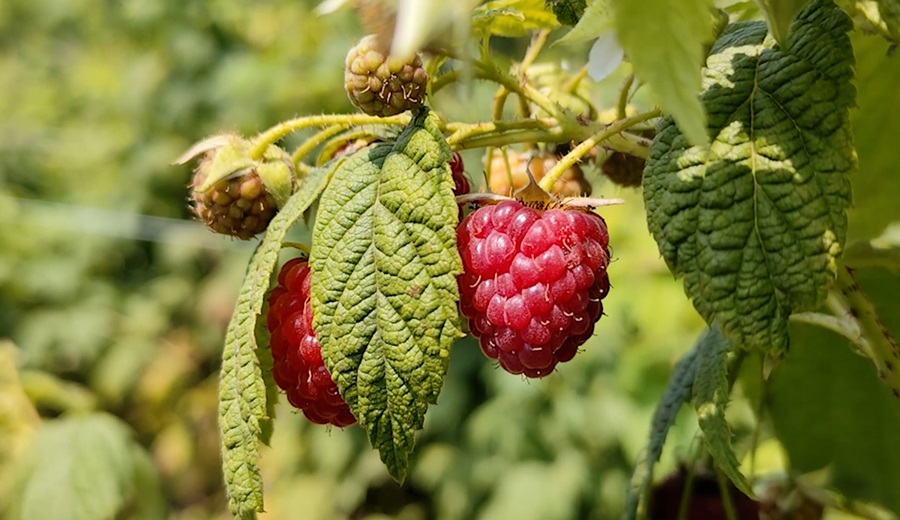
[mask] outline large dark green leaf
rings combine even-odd
[[[691,146],[670,118],[661,123],[643,179],[649,226],[671,271],[684,277],[685,290],[708,322],[718,321],[725,333],[742,347],[759,349],[779,357],[788,345],[787,318],[792,312],[817,308],[834,277],[847,226],[846,209],[850,202],[849,175],[855,166],[848,112],[855,99],[852,49],[846,32],[853,26],[848,17],[829,0],[816,0],[797,16],[786,48],[777,47],[761,21],[732,24],[713,48],[704,73],[703,102],[709,114],[708,131],[714,142],[707,146]]]
[[[314,324],[326,364],[351,410],[367,431],[372,445],[378,449],[390,472],[399,481],[405,477],[416,430],[421,429],[427,406],[436,401],[447,365],[450,345],[460,334],[456,277],[461,271],[455,235],[458,212],[453,195],[453,183],[449,167],[450,151],[433,115],[420,113],[396,142],[381,144],[356,153],[337,169],[321,201],[314,230],[310,262],[313,278],[312,297]]]

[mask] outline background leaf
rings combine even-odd
[[[791,356],[772,371],[766,390],[767,405],[779,440],[784,444],[793,470],[803,473],[828,468],[832,484],[847,497],[881,504],[900,515],[900,452],[897,448],[895,432],[900,428],[900,403],[878,380],[870,361],[853,353],[846,340],[828,331],[805,325],[791,326],[792,346]],[[894,333],[900,330],[900,308],[895,295],[900,288],[897,277],[882,269],[862,269],[856,272],[857,279],[869,297],[879,304],[880,313]]]
[[[472,31],[477,34],[487,34],[505,37],[519,37],[527,35],[530,31],[557,28],[559,24],[554,15],[545,8],[544,0],[491,0],[477,7],[472,15]]]
[[[610,0],[594,0],[587,8],[577,24],[554,44],[568,44],[581,42],[587,40],[593,39],[606,32],[612,27],[612,18],[610,12]]]
[[[221,433],[223,468],[230,509],[234,515],[242,518],[254,512],[263,510],[262,479],[258,469],[259,443],[269,435],[263,435],[263,424],[272,419],[268,416],[267,391],[257,353],[256,326],[284,238],[290,227],[298,220],[324,189],[330,169],[323,168],[313,170],[271,222],[262,241],[251,259],[225,339],[219,389],[219,427]]]
[[[651,87],[658,98],[661,108],[671,115],[690,143],[696,145],[708,142],[705,111],[698,98],[701,84],[701,69],[704,55],[703,46],[713,38],[713,27],[710,13],[711,3],[707,0],[648,0],[637,2],[630,0],[610,0],[616,34],[634,67],[634,73]],[[668,45],[658,45],[662,40]]]
[[[645,460],[636,464],[632,479],[632,485],[628,491],[623,518],[633,520],[637,518],[638,508],[642,499],[649,490],[652,482],[653,468],[660,458],[670,429],[674,424],[682,405],[691,400],[697,372],[701,345],[699,341],[675,366],[666,388],[653,414],[650,427],[650,436]],[[708,334],[704,333],[700,340],[706,338]]]
[[[643,182],[650,228],[669,267],[685,278],[685,289],[699,312],[710,322],[718,320],[725,333],[743,347],[757,348],[780,357],[788,346],[787,319],[791,312],[815,309],[824,298],[828,284],[833,278],[846,231],[846,210],[850,195],[849,174],[855,167],[848,112],[856,92],[852,84],[852,50],[846,33],[851,27],[850,19],[829,0],[817,0],[797,18],[788,47],[783,52],[766,38],[766,25],[758,21],[732,24],[712,50],[705,73],[703,101],[710,116],[709,129],[715,140],[710,146],[692,147],[670,119],[663,121],[652,147]]]
[[[27,520],[41,518],[64,520],[91,520],[116,518],[132,500],[148,503],[151,509],[159,511],[159,491],[142,460],[142,450],[132,442],[130,429],[117,418],[104,413],[94,413],[89,415],[68,417],[43,422],[23,459],[18,475],[19,485],[6,518],[13,520]],[[137,495],[138,491],[147,495]]]
[[[853,178],[853,206],[849,211],[848,239],[868,239],[880,235],[888,223],[900,221],[900,206],[896,202],[896,195],[889,189],[885,189],[885,182],[895,174],[897,166],[896,154],[892,151],[895,141],[891,136],[900,134],[900,120],[890,108],[896,98],[896,87],[900,82],[900,55],[888,55],[889,43],[879,38],[854,33],[853,38],[858,95],[858,108],[851,112],[852,129],[859,162],[859,170]]]
[[[731,432],[725,417],[725,411],[731,390],[728,380],[728,353],[732,350],[730,341],[723,335],[717,326],[711,326],[699,339],[697,349],[697,366],[693,391],[693,401],[698,415],[698,419],[705,443],[716,464],[743,493],[753,497],[753,492],[748,482],[739,469],[739,464],[731,442]]]
[[[326,365],[354,415],[366,429],[373,447],[378,449],[392,476],[402,481],[407,473],[408,455],[414,444],[414,432],[422,427],[427,406],[436,401],[446,369],[450,345],[459,335],[457,276],[462,270],[455,242],[458,211],[452,192],[453,183],[449,167],[450,151],[433,117],[426,110],[417,115],[395,143],[378,145],[353,154],[336,172],[321,200],[314,232],[310,261],[313,276],[312,297],[314,324]]]

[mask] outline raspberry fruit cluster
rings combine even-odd
[[[192,181],[191,199],[193,212],[198,219],[215,232],[229,235],[246,240],[264,231],[278,210],[275,199],[267,190],[258,174],[254,170],[237,177],[223,179],[214,184],[210,189],[200,192],[197,188],[205,182],[206,172],[202,162]]]
[[[296,258],[285,263],[278,275],[278,284],[268,295],[269,309],[267,319],[267,326],[270,333],[270,347],[274,359],[273,374],[276,384],[285,392],[291,405],[301,410],[310,421],[319,424],[331,424],[341,427],[353,425],[356,421],[324,364],[320,346],[312,327],[313,316],[310,301],[310,270],[306,259]]]
[[[464,172],[464,164],[461,155],[457,152],[453,152],[450,163],[452,175],[454,182],[454,195],[458,196],[470,193],[471,189],[469,181]]]
[[[609,292],[608,263],[608,231],[604,220],[597,214],[576,209],[555,208],[546,210],[530,207],[518,201],[509,200],[496,205],[482,207],[468,215],[458,227],[458,247],[465,271],[458,279],[460,291],[460,310],[467,319],[471,333],[477,338],[485,355],[496,360],[509,372],[535,378],[546,376],[560,363],[572,359],[578,349],[591,335],[603,309],[601,301]]]
[[[500,195],[509,196],[529,183],[528,170],[536,181],[540,181],[545,175],[558,161],[558,156],[547,153],[528,154],[507,149],[505,156],[501,153],[496,153],[492,155],[490,167],[491,173],[489,187],[492,192]],[[556,182],[550,191],[554,194],[561,197],[567,197],[590,196],[592,189],[590,183],[585,179],[584,174],[580,167],[576,164],[566,170]]]
[[[348,52],[345,62],[345,88],[352,103],[366,114],[385,117],[399,114],[405,111],[421,107],[424,103],[428,76],[418,55],[408,60],[403,60],[389,55],[381,49],[376,36],[371,35],[364,38]]]

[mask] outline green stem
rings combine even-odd
[[[347,127],[343,125],[333,125],[322,130],[307,140],[294,151],[291,158],[292,165],[296,169],[300,163],[313,149],[344,130]]]
[[[405,125],[409,123],[410,115],[404,114],[388,117],[380,117],[361,114],[330,114],[324,115],[306,116],[284,121],[259,134],[253,141],[251,145],[250,156],[254,161],[262,158],[269,146],[290,134],[302,129],[319,126],[341,125],[348,127],[368,124]]]
[[[850,269],[846,267],[840,267],[837,274],[837,286],[844,298],[849,308],[848,316],[856,321],[862,336],[866,338],[870,346],[870,357],[876,366],[879,378],[887,384],[895,397],[900,398],[900,346],[881,322],[872,303],[868,300],[855,280]]]
[[[621,132],[634,124],[658,117],[661,112],[657,109],[619,120],[608,126],[601,131],[585,139],[557,162],[539,183],[541,188],[548,192],[565,171],[581,160],[583,156],[600,143]]]
[[[723,506],[727,520],[738,520],[731,494],[730,482],[719,468],[716,466],[715,471],[716,477],[719,485]]]
[[[476,70],[479,71],[484,79],[488,79],[501,85],[511,92],[528,99],[538,106],[548,114],[561,120],[566,119],[573,119],[573,117],[565,113],[554,103],[550,99],[527,83],[507,72],[502,71],[492,64],[479,61],[474,63]]]
[[[355,140],[368,137],[372,134],[366,130],[362,129],[352,129],[331,140],[324,144],[316,160],[316,165],[320,166],[333,158],[337,150],[346,144]]]
[[[447,130],[453,132],[447,139],[448,144],[452,147],[463,141],[472,139],[477,136],[489,135],[495,133],[500,134],[516,130],[544,129],[545,130],[550,129],[556,126],[555,121],[551,119],[526,119],[528,120],[504,121],[491,121],[474,124],[466,124],[450,123],[446,126]]]
[[[447,86],[459,80],[460,73],[458,70],[454,70],[437,77],[432,83],[431,86],[431,94],[432,96]]]
[[[624,81],[620,89],[616,107],[617,115],[617,119],[622,119],[626,117],[626,110],[629,98],[630,91],[635,79],[634,74],[629,74]]]

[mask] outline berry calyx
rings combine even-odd
[[[552,154],[544,153],[530,154],[507,150],[505,158],[503,153],[495,153],[491,158],[489,188],[493,193],[508,196],[527,185],[529,181],[527,170],[529,170],[536,181],[540,181],[551,168],[558,162],[558,158]],[[590,183],[586,180],[580,167],[576,164],[565,171],[553,186],[551,192],[560,197],[568,197],[589,196],[592,190]]]
[[[539,209],[516,200],[507,200],[499,204],[481,207],[467,216],[457,229],[458,247],[465,271],[459,276],[460,308],[486,357],[498,360],[501,367],[510,372],[536,378],[548,375],[558,363],[571,360],[577,350],[591,335],[603,309],[601,301],[609,292],[610,285],[607,273],[609,237],[605,221],[596,213],[568,208]]]
[[[405,111],[421,107],[424,103],[428,76],[422,64],[421,58],[417,55],[408,60],[402,60],[387,54],[379,43],[377,36],[371,35],[364,38],[348,52],[345,62],[345,88],[352,103],[366,114],[383,117],[399,114]]]
[[[310,270],[306,259],[296,258],[287,262],[279,272],[277,285],[268,295],[268,305],[267,326],[270,333],[270,348],[274,359],[273,374],[276,384],[285,392],[291,405],[301,410],[310,421],[319,424],[331,424],[341,427],[353,425],[356,421],[324,364],[319,343],[312,327],[313,316],[310,301]]]

